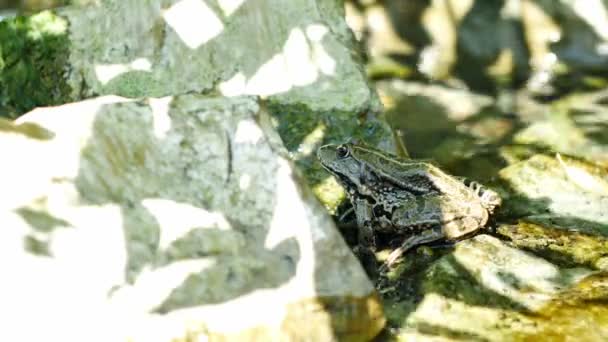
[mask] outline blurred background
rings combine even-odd
[[[548,150],[573,155],[604,165],[608,162],[606,151],[608,114],[605,108],[608,98],[605,89],[608,78],[608,1],[594,0],[389,0],[380,1],[361,0],[346,2],[347,20],[366,52],[368,75],[375,83],[384,104],[388,121],[400,131],[412,157],[433,158],[453,172],[488,181],[502,167],[536,153]]]

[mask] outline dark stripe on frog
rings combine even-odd
[[[416,196],[420,196],[434,193],[435,194],[440,194],[442,193],[427,177],[418,175],[414,175],[398,180],[401,182],[399,183],[394,182],[391,178],[385,178],[386,182],[390,183],[394,186],[402,189]]]
[[[387,219],[392,220],[392,213],[388,211],[385,210],[383,205],[381,204],[377,204],[373,206],[372,211],[375,218],[384,217],[389,218]]]
[[[418,234],[427,230],[430,229],[441,226],[441,224],[436,222],[430,223],[431,222],[427,223],[415,225],[412,225],[404,227],[399,227],[398,232],[399,234],[408,235],[406,236]]]
[[[427,176],[413,174],[405,176],[400,171],[395,174],[387,174],[382,176],[381,178],[389,181],[396,186],[409,192],[415,195],[423,195],[431,193],[442,193]],[[381,153],[376,153],[376,162],[383,165],[388,169],[394,166],[395,162]]]

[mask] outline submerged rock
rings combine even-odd
[[[118,97],[103,97],[53,108],[37,109],[13,123],[0,121],[0,143],[3,147],[3,166],[0,170],[0,221],[4,223],[0,240],[2,271],[1,313],[12,318],[0,335],[24,340],[43,339],[57,340],[152,341],[216,339],[229,340],[369,340],[385,325],[381,306],[367,277],[326,214],[293,168],[267,114],[252,97],[208,98],[196,95],[134,101]]]

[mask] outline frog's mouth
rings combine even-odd
[[[356,189],[357,185],[347,177],[345,175],[338,171],[333,170],[325,165],[325,164],[321,163],[321,166],[335,177],[342,186],[343,187],[348,191],[348,189]]]
[[[339,175],[338,177],[339,181],[345,185],[345,187],[350,188],[356,188],[356,184],[352,182],[349,178],[343,175]]]
[[[357,185],[352,181],[351,182],[350,178],[339,172],[334,172],[331,173],[334,174],[338,181],[347,191],[350,189],[357,189]]]

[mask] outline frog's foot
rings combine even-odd
[[[444,237],[444,233],[440,225],[432,228],[428,229],[421,233],[410,237],[406,239],[400,247],[391,252],[386,260],[379,270],[381,274],[386,272],[403,254],[413,247],[422,244],[438,240]]]

